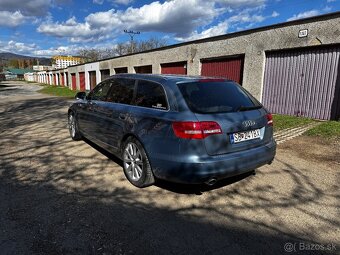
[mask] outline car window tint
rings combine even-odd
[[[151,108],[161,109],[164,110],[168,109],[168,106],[165,94],[163,87],[159,84],[147,81],[141,80],[138,83],[135,101],[135,105]]]
[[[135,80],[131,79],[113,79],[109,81],[112,85],[112,88],[107,98],[107,101],[112,102],[124,104],[131,104],[131,102],[133,98],[135,84]]]
[[[200,113],[209,113],[232,112],[236,111],[242,107],[247,107],[262,106],[244,90],[234,82],[194,82],[188,83],[177,84],[188,106],[193,112]]]
[[[104,82],[98,85],[93,89],[89,95],[89,99],[93,100],[104,101],[106,100],[106,97],[111,87],[111,84],[107,82]]]

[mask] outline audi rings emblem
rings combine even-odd
[[[242,124],[243,126],[247,128],[248,127],[254,126],[256,123],[255,121],[249,120],[245,120],[247,121],[243,121]]]

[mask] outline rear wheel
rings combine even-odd
[[[140,188],[152,185],[155,181],[148,158],[142,145],[137,139],[131,137],[127,139],[124,145],[123,154],[123,167],[125,175],[130,182],[135,186]]]
[[[81,134],[78,128],[78,125],[75,117],[73,112],[70,112],[68,116],[68,123],[70,135],[73,140],[78,141],[76,140],[81,140]]]

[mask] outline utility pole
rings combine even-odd
[[[124,33],[127,33],[130,37],[130,49],[131,53],[134,53],[135,49],[134,50],[133,40],[135,35],[139,35],[140,33],[139,31],[125,30],[124,29]]]

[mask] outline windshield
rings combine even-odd
[[[250,110],[262,108],[261,104],[248,93],[238,85],[236,83],[227,81],[229,82],[194,82],[177,84],[188,106],[191,110],[196,113],[213,113],[232,112]]]

